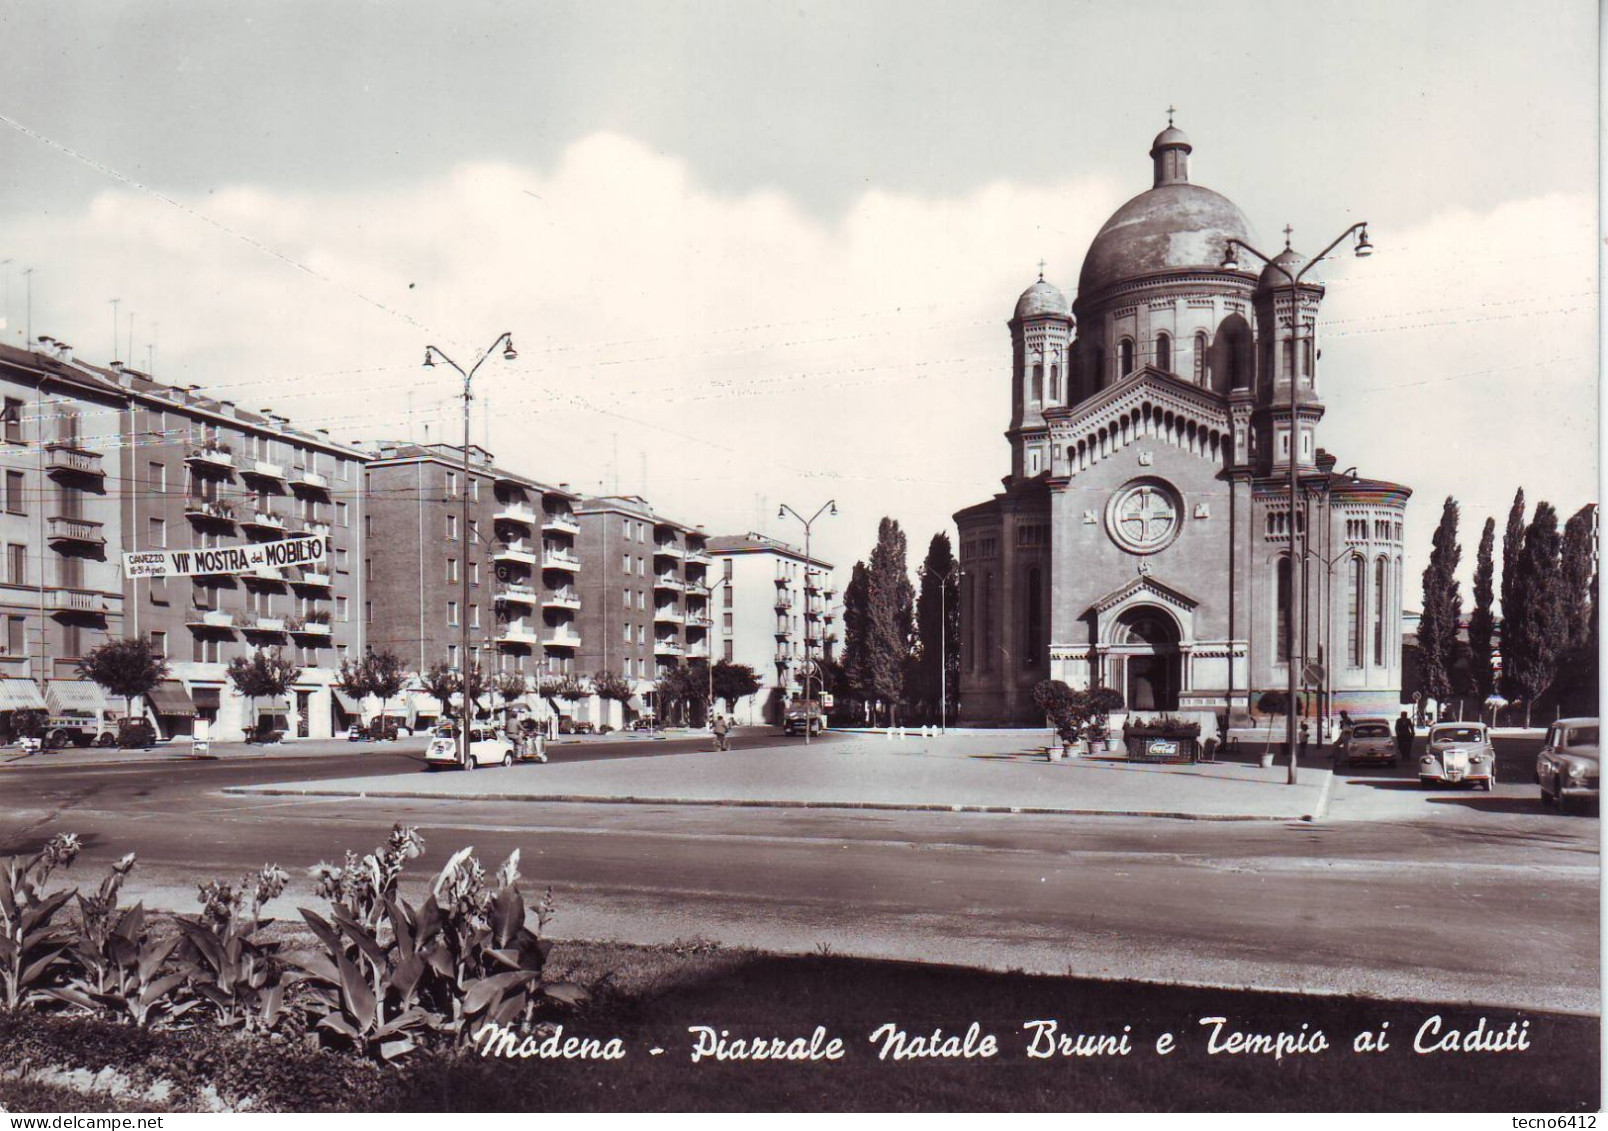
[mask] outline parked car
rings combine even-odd
[[[456,731],[448,725],[436,729],[428,745],[425,756],[425,769],[430,770],[444,766],[462,766],[471,770],[480,766],[493,765],[512,766],[515,760],[515,749],[513,744],[500,729],[472,727],[469,733],[469,759],[466,765],[460,761]]]
[[[824,717],[817,702],[813,700],[799,700],[789,706],[784,717],[783,729],[786,735],[793,736],[806,732],[811,736],[818,734],[824,729]]]
[[[630,725],[630,729],[635,732],[651,732],[655,727],[655,721],[651,716],[636,719]]]
[[[1419,778],[1421,785],[1470,784],[1490,792],[1494,787],[1496,776],[1496,762],[1487,727],[1482,723],[1441,723],[1430,727],[1425,750],[1419,761]]]
[[[594,725],[589,721],[578,721],[569,716],[561,716],[559,720],[559,734],[594,734]]]
[[[1353,721],[1341,737],[1338,750],[1344,763],[1348,765],[1363,763],[1382,763],[1396,766],[1399,762],[1399,755],[1390,721],[1380,718],[1361,718]]]
[[[1599,795],[1599,718],[1571,718],[1556,721],[1548,730],[1544,747],[1538,755],[1536,773],[1543,804],[1555,804],[1562,810],[1571,799],[1597,800]]]
[[[148,748],[157,744],[155,729],[150,720],[143,718],[125,718],[119,720],[116,741],[117,746],[124,749],[135,748]]]

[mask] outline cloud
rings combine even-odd
[[[475,428],[504,464],[583,489],[643,492],[664,513],[720,531],[801,532],[773,518],[780,500],[807,512],[834,496],[842,515],[817,529],[817,547],[845,565],[868,553],[881,514],[901,518],[917,557],[954,510],[988,497],[1007,468],[1010,348],[1005,322],[1042,255],[1050,278],[1069,288],[1092,235],[1130,191],[1096,175],[1043,186],[1001,181],[945,199],[868,189],[839,217],[824,221],[777,191],[722,195],[700,184],[682,161],[615,133],[575,141],[550,169],[467,163],[426,181],[356,194],[291,193],[239,185],[174,206],[124,188],[103,192],[84,213],[49,216],[3,234],[17,263],[35,266],[34,331],[67,337],[94,360],[109,356],[112,297],[135,316],[133,362],[143,364],[154,331],[159,378],[204,385],[249,407],[270,406],[341,438],[458,437],[456,375],[417,367],[427,341],[467,364],[504,329],[513,330],[521,359],[488,361],[478,374]],[[1323,440],[1348,465],[1416,488],[1410,541],[1425,548],[1444,493],[1464,499],[1469,559],[1484,512],[1504,507],[1517,483],[1569,510],[1595,495],[1595,281],[1590,200],[1559,195],[1441,216],[1408,231],[1375,230],[1376,257],[1335,263],[1324,313],[1322,389],[1330,404]],[[6,340],[20,341],[24,322],[19,280],[8,274]]]

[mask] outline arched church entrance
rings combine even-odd
[[[1176,622],[1160,609],[1140,607],[1123,612],[1116,626],[1113,651],[1120,656],[1118,668],[1123,674],[1123,691],[1128,711],[1172,712],[1177,710],[1181,678],[1180,636]]]

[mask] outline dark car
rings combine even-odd
[[[797,701],[788,708],[784,717],[783,727],[785,735],[794,736],[802,733],[811,736],[817,735],[824,729],[825,721],[818,702],[812,700]]]
[[[568,716],[560,716],[558,730],[562,734],[594,734],[594,725],[588,721],[578,721]]]
[[[117,746],[124,749],[137,748],[148,748],[154,746],[157,740],[154,726],[146,718],[125,718],[118,721]]]
[[[640,718],[633,721],[630,726],[631,730],[637,732],[650,732],[654,729],[655,723],[652,718]]]

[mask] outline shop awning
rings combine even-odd
[[[164,681],[151,691],[147,696],[154,711],[159,715],[191,716],[195,714],[195,705],[183,685],[175,681]]]
[[[339,688],[332,687],[331,691],[335,701],[343,712],[350,715],[361,715],[360,703],[349,693]]]
[[[259,699],[256,704],[258,718],[266,716],[281,716],[288,715],[289,709],[287,701],[282,699]]]
[[[193,686],[189,692],[197,710],[218,710],[221,702],[221,688],[205,686]]]
[[[24,709],[47,710],[47,704],[32,680],[16,678],[2,678],[0,682],[0,711],[11,711]]]
[[[48,680],[46,686],[45,697],[51,712],[58,714],[70,713],[93,714],[108,710],[110,706],[102,689],[90,680]]]

